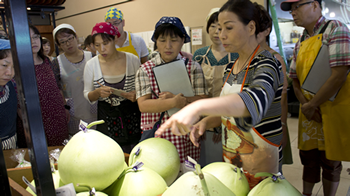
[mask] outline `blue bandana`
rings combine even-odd
[[[112,7],[107,11],[107,12],[105,16],[105,21],[106,21],[110,19],[117,19],[122,21],[123,19],[123,15],[122,11],[116,8]]]
[[[0,40],[0,50],[11,49],[11,46],[9,40],[1,39]]]
[[[184,44],[185,43],[187,43],[191,41],[191,40],[184,27],[181,21],[178,17],[162,17],[157,23],[155,27],[155,31],[160,25],[165,24],[171,24],[175,26],[179,29],[181,30],[181,31],[185,36]],[[151,39],[151,40],[155,42],[157,41],[154,38],[154,32]]]

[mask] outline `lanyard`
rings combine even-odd
[[[249,67],[251,63],[251,62],[259,48],[260,48],[260,45],[258,45],[253,54],[248,64],[245,75],[243,81],[240,92],[242,92],[245,82]],[[233,65],[228,75],[222,88],[223,88],[227,81],[236,63],[239,58],[237,58],[237,59]]]

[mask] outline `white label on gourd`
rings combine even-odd
[[[25,178],[27,177],[22,176],[22,179],[25,184],[36,194],[36,188]]]
[[[86,132],[87,130],[88,123],[87,123],[82,120],[81,121],[80,119],[79,130]]]
[[[76,196],[76,194],[73,183],[71,183],[66,185],[65,185],[56,189],[56,196]]]

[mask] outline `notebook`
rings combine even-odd
[[[329,64],[329,59],[328,46],[323,44],[310,70],[308,74],[301,87],[303,89],[311,93],[316,94],[319,90],[321,88],[331,75],[331,68]],[[329,100],[333,102],[338,92],[336,94],[332,96]]]
[[[180,93],[181,93],[186,97],[190,97],[194,96],[194,93],[192,89],[192,85],[185,64],[183,60],[178,60],[160,65],[157,66],[152,68],[153,70],[154,75],[159,88],[160,92],[170,92],[176,95]],[[175,108],[173,108],[167,111],[169,116],[173,115],[175,113],[181,109]]]

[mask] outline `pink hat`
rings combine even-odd
[[[120,34],[117,27],[113,26],[111,23],[105,22],[101,22],[99,23],[95,23],[97,24],[93,27],[91,35],[93,35],[99,33],[103,33],[111,35],[116,36],[119,38],[120,36]]]
[[[291,6],[293,3],[301,1],[302,0],[285,0],[287,1],[283,1],[280,6],[281,8],[281,10],[285,11],[289,11],[291,10]]]

